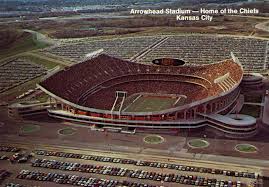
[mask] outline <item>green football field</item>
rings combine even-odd
[[[158,97],[144,97],[142,96],[133,103],[126,107],[127,108],[123,111],[130,112],[145,112],[158,111],[166,109],[171,108],[175,102],[176,102],[177,98],[172,98],[166,97],[168,98]]]

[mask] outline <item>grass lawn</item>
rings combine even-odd
[[[12,45],[5,49],[0,51],[0,58],[5,58],[21,53],[32,50],[43,48],[48,46],[48,44],[41,42],[37,41],[33,35],[29,33],[30,34],[24,35],[26,36],[22,38],[12,44]]]
[[[67,128],[60,129],[58,132],[59,134],[64,135],[71,135],[75,134],[76,130],[77,129],[67,127]]]
[[[175,98],[171,98],[153,97],[145,97],[143,96],[130,105],[128,107],[125,111],[128,112],[145,112],[158,111],[166,109],[171,107],[177,99]]]
[[[27,125],[25,125],[21,127],[21,132],[24,133],[30,133],[38,131],[40,128],[40,126],[31,124]]]
[[[207,141],[199,139],[192,139],[194,140],[190,140],[188,143],[189,146],[195,148],[203,148],[208,147],[209,143]]]
[[[30,54],[26,53],[28,54],[24,54],[20,56],[20,58],[29,60],[30,61],[34,63],[42,65],[48,69],[52,69],[58,65],[60,65],[50,60],[43,58],[40,56],[41,57],[31,55],[31,52]]]
[[[38,101],[42,103],[43,102],[47,102],[49,98],[49,96],[47,94],[43,93],[37,97],[36,98]]]
[[[146,136],[144,139],[144,143],[145,142],[149,144],[159,144],[163,142],[164,140],[164,138],[160,136],[156,135],[148,135],[150,136]]]
[[[256,152],[257,152],[257,148],[255,146],[248,144],[238,144],[240,145],[236,145],[235,149],[238,151],[251,153]]]

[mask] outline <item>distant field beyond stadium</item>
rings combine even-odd
[[[163,95],[165,96],[157,95],[140,95],[140,97],[135,99],[135,100],[124,109],[125,112],[148,112],[159,111],[167,109],[184,102],[185,98],[181,96],[175,96]]]

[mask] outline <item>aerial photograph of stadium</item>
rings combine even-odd
[[[0,0],[0,187],[54,187],[71,186],[98,187],[182,187],[195,186],[218,187],[269,187],[269,0]]]

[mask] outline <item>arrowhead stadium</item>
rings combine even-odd
[[[234,114],[238,107],[240,98],[240,93],[241,89],[240,84],[243,79],[243,68],[238,59],[231,52],[231,58],[209,64],[201,65],[181,65],[181,60],[165,58],[153,61],[153,64],[145,64],[137,63],[110,56],[103,53],[99,53],[79,63],[53,73],[42,80],[38,85],[39,88],[51,97],[52,105],[48,112],[50,116],[77,123],[104,128],[114,128],[128,131],[132,130],[141,131],[152,130],[165,131],[198,130],[205,127],[209,127],[216,131],[223,133],[227,137],[248,137],[253,136],[256,132],[256,119],[250,116],[239,114]]]

